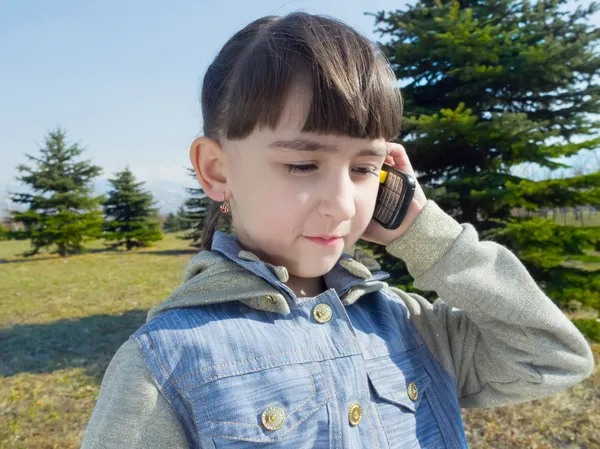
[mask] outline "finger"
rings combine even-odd
[[[405,152],[405,148],[401,144],[393,142],[387,142],[387,149],[391,152],[397,153],[398,152]]]
[[[399,144],[392,144],[387,148],[390,152],[390,156],[393,158],[393,162],[389,163],[388,164],[397,169],[415,177],[416,177],[414,170],[406,152],[403,146]]]

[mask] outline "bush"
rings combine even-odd
[[[568,309],[573,312],[581,310],[582,306],[582,304],[580,301],[574,300],[570,300],[568,304]]]
[[[577,319],[572,321],[573,323],[580,331],[586,338],[592,342],[600,343],[600,322],[595,319]]]

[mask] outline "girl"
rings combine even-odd
[[[246,26],[228,41],[208,69],[202,87],[204,134],[191,144],[191,161],[204,192],[213,200],[204,229],[203,248],[188,265],[184,283],[163,304],[149,311],[147,321],[116,353],[105,374],[97,403],[84,437],[83,448],[247,448],[265,446],[276,448],[467,448],[460,407],[493,407],[530,401],[565,390],[591,375],[594,364],[591,350],[583,336],[540,289],[517,258],[506,248],[493,242],[480,242],[474,226],[456,222],[418,188],[402,227],[391,232],[372,220],[381,169],[384,162],[415,176],[402,145],[388,143],[398,136],[402,112],[397,83],[385,58],[365,37],[334,19],[297,12],[284,17],[264,17]],[[383,282],[390,277],[365,252],[346,253],[360,238],[383,245],[389,254],[404,260],[419,289],[436,291],[440,297],[433,305],[417,294],[404,292]],[[235,235],[214,231],[219,215],[231,212]]]

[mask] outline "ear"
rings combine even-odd
[[[227,194],[227,181],[224,169],[225,163],[225,157],[222,147],[215,141],[207,137],[202,136],[195,139],[192,143],[190,149],[190,159],[199,182],[204,192],[212,199],[216,201],[223,201]]]

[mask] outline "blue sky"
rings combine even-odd
[[[101,2],[65,1],[0,1],[0,182],[14,180],[16,164],[26,162],[23,153],[36,153],[48,131],[58,125],[65,126],[70,138],[87,146],[86,156],[105,169],[105,176],[129,164],[142,179],[186,179],[182,166],[189,166],[188,149],[193,138],[201,132],[201,115],[198,96],[202,76],[219,49],[232,34],[252,20],[267,14],[279,15],[296,10],[333,15],[356,27],[374,39],[374,18],[364,15],[365,11],[391,10],[403,7],[404,1],[311,0],[205,1],[169,1],[105,0]]]
[[[189,183],[184,167],[189,166],[188,149],[193,138],[201,133],[201,116],[198,98],[199,88],[204,72],[222,45],[234,32],[258,17],[270,14],[280,15],[297,10],[336,16],[376,40],[373,18],[363,13],[405,8],[405,0],[308,0],[200,1],[176,0],[172,1],[108,0],[93,2],[57,0],[53,1],[0,0],[0,186],[14,183],[17,164],[27,162],[24,153],[36,154],[48,131],[60,125],[67,129],[70,140],[81,142],[87,149],[85,156],[104,168],[104,178],[129,164],[140,179],[152,181],[164,180]]]

